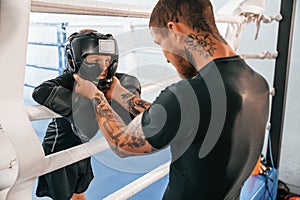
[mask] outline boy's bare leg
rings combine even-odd
[[[84,193],[82,193],[78,194],[74,193],[71,198],[71,200],[86,200]]]

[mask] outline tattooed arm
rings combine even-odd
[[[112,85],[106,94],[106,97],[109,99],[113,99],[119,103],[121,105],[133,115],[136,116],[142,113],[149,108],[151,104],[148,102],[138,97],[127,90],[121,85],[118,79],[114,77],[113,83]]]
[[[105,97],[103,93],[96,88],[93,84],[88,81],[86,81],[75,75],[74,77],[78,83],[75,88],[75,91],[93,100],[95,107],[96,111],[96,115],[99,126],[102,132],[109,144],[111,148],[118,156],[123,157],[130,156],[147,154],[155,151],[156,149],[152,147],[146,139],[144,134],[142,130],[141,120],[142,116],[141,114],[134,118],[132,122],[126,126],[122,120],[113,110],[110,106]]]

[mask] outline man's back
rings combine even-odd
[[[177,128],[177,134],[171,143],[171,148],[173,161],[170,170],[170,182],[163,198],[168,199],[238,199],[243,184],[250,174],[261,152],[264,140],[265,129],[268,117],[269,101],[269,90],[266,81],[258,74],[248,67],[245,63],[239,56],[228,58],[218,59],[210,63],[201,70],[198,76],[190,80],[181,82],[168,88],[180,99],[179,94],[187,93],[188,88],[192,87],[198,100],[196,103],[193,97],[189,96],[183,100],[178,100],[181,108],[181,120],[177,121],[182,124]],[[198,106],[200,114],[198,119],[192,113],[197,111]],[[201,155],[203,148],[208,148],[209,150],[206,155]],[[194,127],[197,119],[199,122],[198,127]],[[187,118],[182,116],[188,116],[188,112],[193,117]],[[216,80],[219,76],[220,80]]]

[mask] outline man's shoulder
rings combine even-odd
[[[176,99],[182,99],[180,98],[184,96],[187,97],[193,96],[197,93],[195,92],[201,91],[203,81],[199,81],[198,77],[193,79],[184,79],[178,82],[172,84],[166,87],[165,89],[161,90],[160,94],[159,94],[154,102],[160,101],[164,101],[171,102],[175,100]]]

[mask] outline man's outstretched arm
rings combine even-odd
[[[76,75],[74,77],[78,83],[76,86],[75,91],[91,99],[94,103],[96,114],[97,120],[100,128],[103,134],[107,140],[111,148],[118,156],[122,157],[147,154],[154,152],[156,149],[152,147],[146,139],[144,134],[142,130],[142,124],[141,122],[142,114],[137,115],[133,120],[133,121],[126,126],[122,120],[113,110],[110,106],[103,93],[96,88],[93,84],[88,81],[82,79]]]

